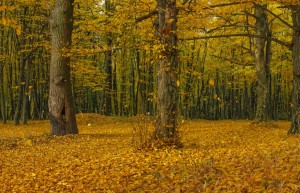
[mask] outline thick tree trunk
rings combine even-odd
[[[266,16],[264,5],[255,5],[256,27],[256,31],[257,35],[262,37],[255,39],[255,59],[257,78],[257,101],[255,117],[255,122],[267,121],[270,117],[269,118],[270,108],[270,94],[271,90],[270,83],[271,79],[270,68],[270,56],[271,48],[270,31],[269,31],[267,15]]]
[[[300,5],[295,5],[291,7],[292,11],[293,27],[294,31],[293,40],[292,46],[293,45],[292,51],[293,65],[293,82],[292,103],[292,114],[291,127],[288,132],[288,134],[300,134]]]
[[[50,89],[48,105],[49,105],[49,115],[51,126],[51,135],[77,134],[78,132],[73,104],[70,77],[70,57],[69,52],[71,48],[71,41],[73,26],[73,0],[56,0],[54,9],[52,10],[50,22],[52,47],[51,52],[50,75]]]
[[[157,0],[158,14],[158,19],[157,34],[160,44],[164,46],[164,48],[161,52],[158,59],[159,70],[157,79],[158,83],[157,92],[157,107],[155,135],[157,139],[164,139],[173,138],[177,136],[177,117],[178,111],[177,107],[178,95],[177,76],[178,64],[177,37],[176,33],[177,23],[177,13],[176,0]]]

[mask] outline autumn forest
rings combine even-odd
[[[299,139],[300,127],[300,4],[298,0],[231,0],[225,1],[209,0],[0,0],[0,116],[2,123],[0,131],[0,192],[244,192],[300,192],[300,143]]]

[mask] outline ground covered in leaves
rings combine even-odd
[[[80,135],[76,136],[56,137],[49,137],[49,121],[34,121],[25,126],[14,126],[10,123],[6,125],[0,125],[0,192],[123,192],[244,192],[300,192],[300,137],[286,135],[289,126],[289,122],[277,122],[270,124],[253,124],[249,121],[206,121],[202,120],[192,121],[186,121],[180,128],[184,147],[179,149],[170,148],[139,151],[134,150],[132,143],[132,127],[139,128],[135,125],[138,121],[134,118],[111,118],[92,114],[78,115],[78,122]]]

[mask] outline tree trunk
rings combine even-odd
[[[177,117],[178,111],[177,107],[178,95],[177,76],[178,64],[177,37],[176,33],[177,23],[177,13],[176,0],[157,0],[158,12],[157,35],[160,44],[164,46],[164,49],[160,53],[158,60],[159,69],[157,79],[158,83],[157,92],[157,111],[156,118],[155,135],[157,139],[162,139],[175,138],[177,135]]]
[[[265,5],[255,5],[256,27],[256,31],[257,35],[261,37],[255,39],[255,59],[257,78],[257,101],[255,117],[256,122],[266,121],[269,119],[270,105],[270,91],[271,93],[270,81],[271,77],[270,72],[270,52],[271,46],[270,33],[268,25],[268,21],[267,16],[265,12]]]
[[[25,86],[24,90],[23,99],[22,113],[21,114],[22,124],[27,124],[27,119],[30,118],[30,112],[29,107],[30,107],[29,103],[30,95],[30,88],[29,90],[30,82],[30,77],[32,61],[31,58],[28,62],[26,72],[26,81],[24,86]]]
[[[7,120],[6,113],[5,95],[4,91],[3,74],[3,64],[1,60],[0,65],[0,89],[1,105],[1,110],[2,120],[3,124],[6,124]]]
[[[107,37],[106,42],[109,49],[105,52],[105,61],[106,73],[107,77],[106,78],[105,97],[105,115],[112,116],[112,100],[114,100],[113,95],[113,85],[113,73],[112,54],[112,42],[113,44],[112,37],[112,33],[108,32],[106,35]],[[111,0],[105,0],[105,9],[109,18],[110,11],[112,11],[112,5],[110,1]]]
[[[112,115],[112,104],[113,96],[112,89],[113,91],[112,80],[113,82],[112,75],[113,71],[112,66],[112,50],[111,52],[112,41],[110,37],[111,33],[110,35],[109,33],[107,41],[107,46],[108,44],[109,50],[105,53],[105,57],[106,75],[107,73],[106,81],[105,94],[106,100],[105,111],[105,115],[110,116]]]
[[[29,8],[25,7],[21,16],[20,14],[20,17],[22,17],[21,26],[22,24],[22,30],[23,32],[21,36],[20,35],[20,40],[21,44],[19,45],[20,59],[19,57],[20,65],[20,69],[19,74],[20,72],[19,79],[19,83],[18,81],[19,86],[18,99],[14,115],[14,125],[18,125],[21,123],[19,123],[21,116],[21,112],[23,103],[23,99],[25,92],[25,69],[26,63],[25,54],[22,49],[24,49],[25,45],[25,38],[24,33],[27,26],[25,21],[25,17],[28,11],[28,9]]]
[[[0,105],[1,109],[2,123],[5,124],[6,124],[7,120],[6,111],[6,104],[5,100],[4,85],[4,61],[0,61],[0,97],[1,101]],[[5,50],[3,49],[4,47],[4,31],[2,28],[0,31],[1,40],[0,38],[0,43],[1,51],[0,53],[4,55]]]
[[[291,6],[292,11],[293,27],[294,31],[293,40],[292,46],[293,45],[292,51],[293,71],[293,82],[292,103],[292,114],[291,127],[288,132],[288,134],[300,134],[300,5],[293,5],[295,6]]]
[[[55,135],[78,134],[78,130],[76,120],[73,104],[70,77],[70,57],[71,41],[73,26],[73,0],[56,0],[54,9],[52,11],[50,21],[52,49],[51,50],[50,73],[50,80],[49,99],[48,103],[49,107],[49,115],[51,126],[51,135]]]

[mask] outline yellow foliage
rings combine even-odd
[[[215,84],[215,83],[214,79],[209,79],[209,82],[208,82],[211,87],[212,85],[212,88]]]
[[[31,121],[27,126],[0,125],[0,183],[2,192],[271,192],[298,192],[300,188],[299,184],[300,158],[299,136],[291,136],[285,135],[290,124],[286,122],[278,122],[271,124],[253,124],[249,121],[206,121],[202,120],[194,121],[185,121],[180,130],[184,147],[180,149],[166,148],[158,150],[136,151],[132,150],[132,125],[138,118],[115,118],[102,116],[94,114],[82,114],[77,117],[80,132],[79,136],[51,137],[47,136],[49,125],[48,121]]]

